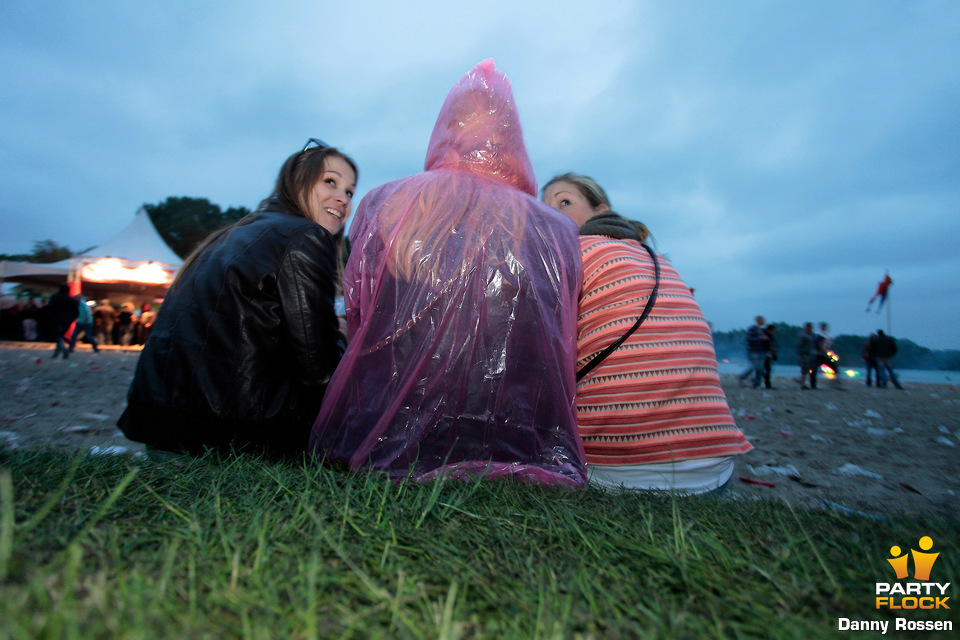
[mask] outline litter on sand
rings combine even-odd
[[[61,428],[60,431],[66,433],[88,433],[92,431],[91,427],[83,425],[75,425],[73,426],[66,426]]]
[[[923,496],[922,492],[909,484],[901,481],[900,480],[899,485],[907,489],[912,492],[916,493]]]
[[[751,465],[747,465],[747,468],[756,475],[762,476],[775,475],[786,476],[788,477],[792,475],[800,476],[800,472],[793,464],[785,464],[787,465],[780,466],[768,465],[755,467]]]
[[[788,475],[787,477],[792,480],[805,487],[811,488],[815,488],[821,486],[819,484],[803,480],[799,475]]]
[[[875,514],[871,514],[861,511],[855,510],[845,506],[827,500],[823,500],[822,505],[823,506],[845,514],[865,517],[879,521],[883,521],[886,519]]]
[[[19,449],[19,441],[18,443],[20,437],[18,433],[7,431],[0,431],[0,442],[1,442],[11,449]]]
[[[861,476],[873,478],[881,481],[884,478],[879,474],[865,470],[852,463],[847,463],[834,470],[835,474],[843,475],[848,477]]]
[[[104,447],[100,447],[99,445],[95,445],[89,449],[89,455],[124,455],[129,452],[126,447],[116,445]]]
[[[776,485],[773,483],[757,479],[747,477],[743,476],[739,476],[739,480],[745,483],[759,485],[774,488]]]

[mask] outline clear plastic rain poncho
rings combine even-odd
[[[345,270],[344,285],[350,344],[328,388],[309,443],[312,451],[336,466],[387,471],[393,478],[478,475],[514,477],[538,483],[581,486],[586,483],[583,448],[576,428],[575,383],[577,302],[581,279],[578,232],[573,222],[536,199],[537,183],[526,150],[509,82],[490,59],[477,65],[452,88],[440,112],[429,145],[424,172],[375,188],[361,201],[351,231],[351,254]]]

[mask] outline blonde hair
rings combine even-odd
[[[416,190],[405,191],[406,198],[393,196],[388,198],[378,212],[381,234],[386,244],[386,265],[392,276],[406,280],[439,284],[441,265],[448,245],[454,236],[466,238],[480,250],[488,245],[490,235],[495,229],[504,234],[499,238],[515,252],[522,236],[522,220],[502,219],[492,208],[502,204],[505,193],[497,198],[488,198],[472,189],[462,190],[457,183],[462,182],[472,183],[475,179],[472,175],[449,172],[444,178],[423,181]],[[517,191],[515,198],[522,199],[522,195]]]

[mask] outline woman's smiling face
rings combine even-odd
[[[339,233],[351,213],[352,198],[356,187],[356,174],[347,162],[340,157],[331,155],[324,159],[324,168],[320,177],[310,191],[308,213],[311,219],[333,235]]]

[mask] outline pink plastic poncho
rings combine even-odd
[[[343,283],[351,343],[328,387],[310,442],[311,451],[333,465],[386,471],[394,478],[474,475],[511,476],[538,483],[577,486],[585,485],[585,458],[576,425],[575,396],[576,321],[581,272],[577,228],[569,219],[536,200],[537,182],[526,150],[509,82],[490,60],[478,64],[449,93],[433,131],[423,172],[373,189],[361,202],[350,234],[352,248]]]

